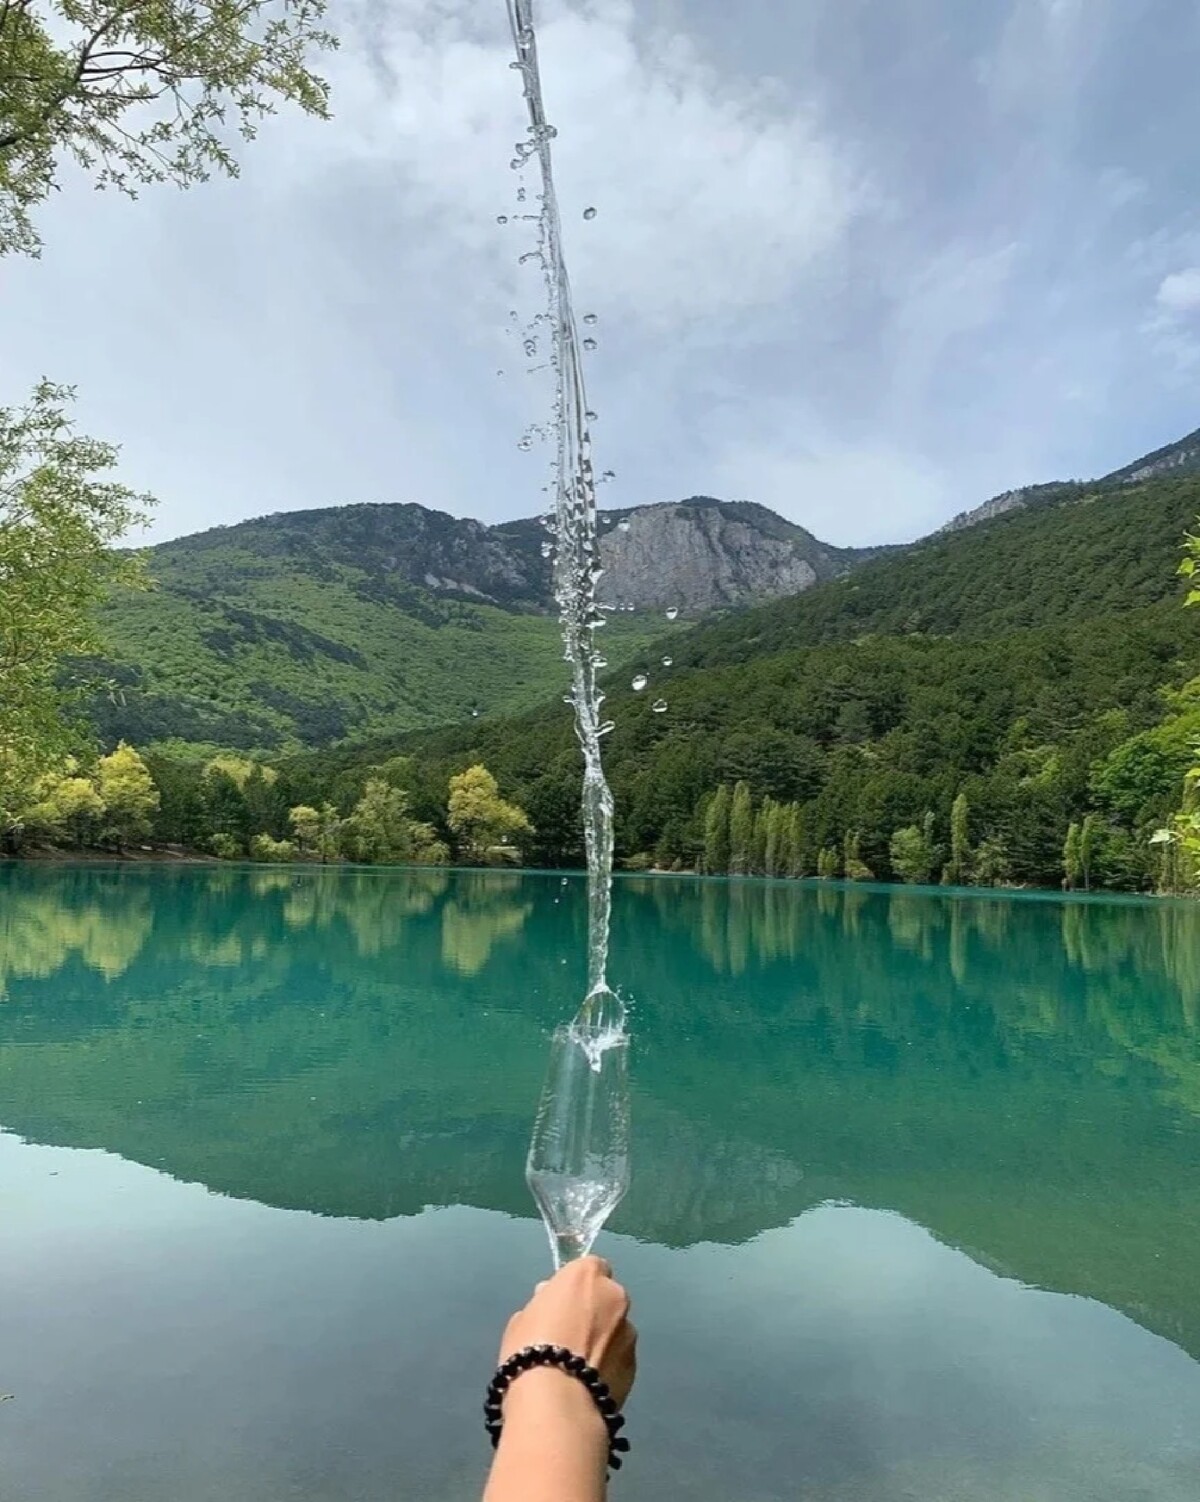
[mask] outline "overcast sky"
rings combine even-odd
[[[1027,482],[1103,473],[1200,425],[1200,13],[1196,0],[580,0],[543,0],[542,59],[577,306],[599,316],[589,373],[599,464],[617,471],[603,502],[620,507],[702,493],[763,502],[840,545],[910,539],[1001,490]],[[270,511],[362,501],[411,501],[492,521],[535,513],[549,452],[516,446],[544,397],[510,331],[509,310],[536,311],[536,280],[516,263],[533,242],[525,226],[496,220],[516,212],[512,149],[524,127],[502,0],[381,0],[359,9],[333,1],[344,49],[332,62],[334,123],[281,117],[245,153],[242,179],[191,190],[149,189],[135,205],[70,179],[41,217],[44,258],[0,264],[0,401],[11,405],[40,374],[78,385],[84,430],[122,444],[124,476],[158,495],[156,540]]]

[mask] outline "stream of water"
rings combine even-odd
[[[603,770],[601,741],[609,727],[601,718],[604,697],[596,678],[602,663],[594,634],[605,622],[595,591],[602,572],[597,527],[596,484],[582,354],[592,341],[581,341],[574,310],[550,146],[557,132],[545,114],[532,0],[506,0],[529,122],[526,139],[517,143],[512,166],[519,172],[535,160],[541,183],[536,252],[544,277],[555,384],[554,423],[557,446],[552,524],[554,535],[554,584],[572,685],[568,696],[583,757],[582,808],[588,869],[587,991],[573,1023],[555,1036],[529,1151],[525,1176],[545,1222],[556,1265],[588,1252],[603,1223],[624,1194],[629,1182],[629,1117],[625,1005],[607,983],[613,848],[613,798]]]
[[[594,636],[606,619],[597,602],[596,586],[601,576],[594,467],[580,335],[574,311],[559,206],[555,190],[551,144],[557,133],[545,115],[532,0],[508,0],[508,11],[529,120],[528,139],[517,144],[512,165],[517,171],[536,160],[541,182],[537,253],[544,275],[556,386],[554,414],[557,446],[555,494],[553,511],[555,592],[571,676],[570,702],[584,762],[582,804],[588,867],[588,988],[577,1022],[590,1039],[624,1035],[624,1006],[607,984],[613,845],[613,798],[603,770],[601,740],[611,726],[601,720],[604,697],[596,679],[602,660]]]

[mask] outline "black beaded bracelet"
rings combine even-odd
[[[544,1344],[530,1346],[518,1351],[499,1366],[489,1385],[484,1406],[485,1424],[494,1449],[498,1445],[503,1426],[502,1401],[511,1383],[525,1371],[537,1366],[553,1366],[578,1379],[587,1388],[605,1424],[609,1439],[608,1468],[619,1471],[623,1456],[630,1448],[629,1440],[620,1433],[625,1421],[609,1388],[597,1370],[565,1347]]]

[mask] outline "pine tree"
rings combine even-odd
[[[1103,829],[1102,821],[1096,813],[1088,813],[1084,819],[1079,836],[1079,863],[1085,889],[1090,891],[1093,873],[1097,861]]]
[[[705,838],[703,860],[704,872],[713,875],[727,875],[730,868],[730,828],[731,794],[729,787],[723,784],[717,791],[709,804],[705,819]]]
[[[840,874],[840,862],[838,852],[834,847],[825,847],[819,853],[817,863],[817,873],[820,878],[827,879],[837,879]]]
[[[754,839],[754,814],[750,789],[747,783],[739,782],[734,789],[730,819],[730,871],[735,874],[745,874],[750,868]]]
[[[861,840],[861,831],[855,830],[846,832],[844,843],[844,870],[846,879],[852,881],[874,881],[874,874],[862,859],[860,850]]]
[[[767,825],[765,863],[764,869],[767,876],[774,877],[787,874],[784,851],[789,814],[789,806],[768,800],[770,807]]]
[[[1075,822],[1070,822],[1063,851],[1064,886],[1067,891],[1075,890],[1079,884],[1083,873],[1081,853],[1081,835],[1080,826]]]
[[[951,814],[951,841],[950,858],[944,873],[944,881],[950,885],[963,885],[971,880],[972,854],[969,841],[969,804],[965,792],[960,792],[954,801]]]
[[[766,797],[755,814],[754,831],[749,868],[750,872],[755,875],[762,875],[766,873],[766,856],[768,837],[768,827],[772,800]]]

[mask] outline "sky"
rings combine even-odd
[[[699,494],[759,501],[839,546],[910,540],[996,493],[1025,483],[1099,475],[1200,426],[1200,6],[1188,0],[704,0],[543,0],[539,13],[544,86],[577,308],[597,315],[588,373],[598,465],[615,471],[601,504],[627,507]],[[158,497],[151,541],[266,513],[355,502],[411,501],[492,522],[537,512],[551,452],[518,448],[525,426],[546,416],[545,378],[530,376],[515,327],[539,308],[536,268],[518,264],[534,237],[518,216],[512,155],[524,125],[503,0],[342,0],[333,8],[343,47],[323,67],[333,86],[331,124],[281,113],[244,152],[242,177],[181,191],[155,186],[134,204],[70,174],[40,216],[43,258],[0,262],[0,404],[15,405],[40,375],[77,386],[80,428],[122,446],[122,478]]]

